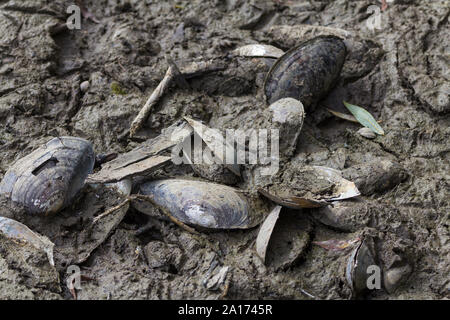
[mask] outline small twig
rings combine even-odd
[[[226,65],[220,62],[214,60],[195,62],[188,64],[179,70],[175,63],[168,56],[166,59],[169,67],[164,77],[148,99],[147,101],[137,116],[133,121],[130,128],[129,135],[130,137],[134,137],[136,133],[143,125],[150,113],[152,108],[166,92],[173,80],[176,81],[177,85],[183,88],[188,88],[189,86],[186,80],[200,75],[206,73],[214,72],[226,69]]]
[[[167,90],[173,79],[175,75],[175,71],[172,65],[170,65],[164,77],[153,92],[137,116],[133,121],[131,125],[130,132],[130,137],[133,137],[147,119],[153,106],[157,103]]]
[[[300,289],[301,292],[307,296],[313,299],[317,299],[315,296],[302,289]]]
[[[93,224],[94,224],[104,217],[121,208],[131,201],[132,200],[128,198],[123,201],[123,202],[116,206],[109,209],[103,213],[93,219]]]
[[[137,194],[138,195],[133,195],[128,197],[128,199],[137,199],[146,201],[152,204],[159,209],[173,222],[185,230],[193,234],[199,234],[196,230],[188,226],[176,218],[163,208],[155,203],[151,197],[145,195],[141,195]]]
[[[69,288],[69,290],[74,300],[77,300],[77,293],[74,287],[75,282],[75,278],[73,279],[71,284],[72,284],[71,288]]]

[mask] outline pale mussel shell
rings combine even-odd
[[[313,105],[319,100],[333,87],[337,80],[345,60],[346,53],[346,47],[343,41],[339,38],[335,36],[318,36],[299,45],[291,49],[278,59],[268,72],[264,86],[264,91],[268,103],[270,104],[282,98],[290,97],[301,101],[306,109]]]
[[[234,188],[227,186],[214,183],[193,180],[175,179],[167,179],[147,182],[140,186],[140,193],[148,196],[156,206],[168,212],[175,218],[188,225],[201,227],[209,229],[245,229],[253,227],[260,223],[264,218],[264,214],[258,214],[259,210],[255,210],[252,201],[248,199],[243,193]],[[144,201],[138,200],[133,202],[133,206],[138,210],[144,213],[150,209]]]
[[[0,236],[3,236],[19,244],[29,244],[42,251],[46,253],[50,264],[54,267],[54,263],[53,254],[54,244],[46,237],[41,235],[34,232],[25,225],[15,220],[4,217],[0,217]]]
[[[6,173],[0,184],[0,194],[6,195],[15,203],[20,204],[29,214],[44,215],[53,214],[68,206],[83,186],[86,178],[93,168],[95,160],[93,148],[89,141],[75,137],[58,137],[51,140],[33,152],[17,161]]]

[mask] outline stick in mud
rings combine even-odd
[[[113,207],[109,209],[103,213],[93,219],[93,224],[97,223],[99,220],[113,212],[121,208],[131,201],[132,200],[127,198],[121,203],[120,204]]]
[[[187,85],[187,83],[173,61],[167,58],[167,60],[169,67],[164,77],[153,92],[137,116],[133,121],[131,125],[130,132],[130,137],[133,137],[136,133],[142,126],[147,119],[153,107],[160,99],[165,93],[169,87],[173,80],[177,80],[177,84],[183,87]]]

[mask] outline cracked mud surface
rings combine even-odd
[[[316,107],[308,109],[295,153],[290,160],[292,166],[317,165],[342,170],[344,178],[355,182],[363,195],[357,199],[342,201],[332,208],[289,212],[303,216],[294,223],[304,222],[308,235],[293,265],[277,270],[263,265],[254,248],[258,228],[240,231],[227,231],[192,235],[172,223],[143,215],[131,208],[118,226],[112,221],[99,231],[102,245],[86,236],[84,215],[91,217],[118,203],[117,195],[94,196],[97,191],[87,188],[75,206],[63,211],[59,219],[37,221],[29,217],[17,219],[56,242],[56,266],[59,276],[31,249],[0,240],[0,298],[73,298],[65,285],[67,263],[79,263],[81,272],[94,280],[82,281],[82,289],[77,292],[79,299],[218,299],[224,290],[206,284],[224,266],[229,266],[227,299],[309,299],[302,289],[320,299],[348,299],[351,292],[345,281],[345,267],[349,251],[327,251],[312,242],[334,239],[347,240],[369,233],[375,240],[376,260],[383,272],[383,288],[365,293],[365,299],[449,299],[450,281],[449,152],[450,146],[449,1],[395,0],[381,15],[381,28],[371,32],[367,27],[367,7],[379,1],[167,1],[114,0],[84,1],[85,6],[102,22],[98,24],[82,19],[82,30],[65,30],[58,27],[67,19],[66,9],[71,1],[20,0],[0,1],[0,179],[13,163],[55,136],[72,135],[91,140],[97,153],[126,152],[140,144],[125,138],[131,122],[166,72],[165,54],[169,54],[180,67],[192,61],[218,59],[226,65],[224,70],[189,79],[192,90],[173,88],[155,108],[139,135],[148,138],[157,136],[161,130],[184,116],[195,118],[214,128],[250,128],[264,122],[259,116],[266,107],[261,92],[268,62],[231,57],[228,53],[237,47],[252,43],[271,44],[285,50],[309,38],[284,25],[312,24],[347,30],[356,39],[344,65],[339,82]],[[356,133],[360,125],[334,118],[325,108],[345,112],[342,100],[364,107],[379,120],[386,134],[369,141]],[[70,245],[93,250],[90,256],[68,258]],[[197,175],[189,168],[182,168],[182,175]],[[89,89],[82,91],[79,84],[89,80]],[[398,276],[399,280],[394,289],[388,282]],[[2,205],[0,215],[11,216]],[[21,258],[29,262],[18,267]],[[136,233],[138,229],[147,224],[146,230]]]

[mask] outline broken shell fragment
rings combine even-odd
[[[209,159],[211,162],[216,161],[220,164],[222,164],[228,169],[236,175],[240,177],[240,167],[237,163],[237,159],[236,150],[233,145],[230,145],[219,131],[208,127],[199,122],[189,118],[185,116],[185,119],[190,126],[191,126],[195,133],[197,135],[205,142],[207,149],[203,155],[203,150],[201,150],[203,156],[208,154],[212,152],[215,159]],[[192,156],[185,153],[185,155],[192,163]],[[196,152],[197,144],[194,147],[194,153]],[[201,160],[205,160],[203,157]]]
[[[354,183],[343,178],[338,170],[320,166],[306,166],[299,168],[293,166],[287,168],[284,172],[279,183],[275,181],[270,185],[257,190],[262,194],[276,203],[286,207],[294,209],[309,208],[316,208],[326,206],[329,202],[341,200],[359,196],[360,194]]]
[[[169,179],[148,182],[140,185],[140,193],[149,197],[154,204],[185,224],[207,228],[216,229],[245,229],[253,227],[259,224],[264,218],[264,214],[261,214],[261,206],[257,210],[254,206],[260,205],[264,208],[261,201],[248,199],[241,193],[237,190],[231,187],[208,182],[178,179]],[[135,200],[132,205],[138,210],[144,213],[150,209],[143,200]],[[155,213],[149,212],[150,216]]]
[[[83,81],[80,85],[80,89],[83,93],[87,92],[90,86],[90,82],[88,81]]]
[[[346,56],[346,47],[344,43],[340,38],[333,36],[320,36],[307,41],[291,49],[278,59],[268,72],[264,86],[264,91],[268,103],[270,104],[282,98],[291,97],[301,101],[306,109],[314,104],[326,94],[334,85],[338,78]]]
[[[278,58],[281,57],[284,53],[284,51],[280,49],[270,45],[260,44],[249,44],[251,45],[246,45],[233,50],[233,54],[240,56],[253,57]]]
[[[4,194],[14,202],[23,206],[28,213],[44,215],[53,214],[70,204],[73,199],[83,186],[86,178],[93,169],[95,158],[91,143],[86,140],[75,137],[59,137],[51,140],[30,154],[19,160],[8,170],[0,184],[0,194]]]
[[[224,266],[219,269],[219,271],[213,276],[211,276],[204,280],[205,286],[208,290],[214,291],[219,289],[221,285],[225,283],[227,276],[229,272],[230,268],[229,266]]]
[[[54,266],[54,262],[53,255],[54,244],[46,237],[38,234],[33,231],[23,224],[15,220],[3,217],[0,217],[0,233],[8,238],[13,240],[17,243],[26,243],[30,244],[36,248],[46,253],[51,266]]]
[[[192,128],[183,121],[174,124],[168,128],[155,138],[146,141],[138,147],[127,153],[121,154],[113,160],[108,162],[102,166],[101,170],[88,176],[87,183],[99,183],[116,182],[139,175],[146,175],[167,164],[173,159],[167,155],[162,155],[162,153],[167,152],[188,137],[192,135]]]
[[[304,197],[290,196],[286,195],[281,197],[271,193],[264,189],[260,188],[258,192],[275,203],[287,208],[295,209],[310,208],[318,208],[329,204],[325,201],[319,201],[311,199]]]
[[[367,239],[363,239],[359,245],[353,250],[347,262],[346,271],[346,279],[348,284],[352,290],[353,296],[357,296],[367,289],[367,280],[370,275],[368,271],[369,266],[375,265],[374,258],[369,246]]]

